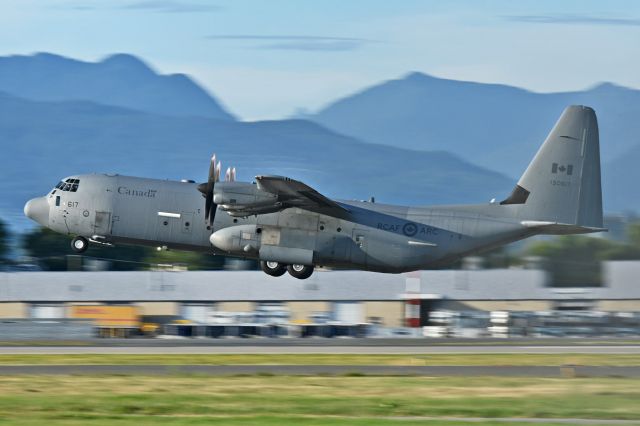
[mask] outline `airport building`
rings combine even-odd
[[[82,317],[77,306],[133,306],[144,316],[175,316],[197,323],[223,322],[230,316],[240,317],[258,312],[265,317],[273,316],[292,323],[309,323],[331,321],[353,324],[370,323],[393,327],[426,325],[430,312],[437,310],[464,311],[531,311],[582,310],[620,312],[640,312],[640,261],[614,261],[603,264],[603,283],[602,287],[556,288],[550,286],[545,271],[530,269],[450,270],[424,271],[395,275],[355,271],[318,271],[308,280],[298,280],[287,276],[272,278],[259,271],[233,271],[179,272],[157,271],[133,272],[16,272],[0,273],[0,318],[26,319]]]

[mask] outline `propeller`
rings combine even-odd
[[[221,164],[217,161],[215,153],[211,159],[209,170],[208,179],[207,183],[202,183],[198,185],[197,189],[202,193],[205,198],[205,222],[212,227],[217,207],[213,202],[214,191],[215,183],[219,181],[220,175]]]
[[[236,179],[236,168],[234,167],[228,167],[225,174],[225,181],[228,182],[234,182]]]
[[[202,193],[203,197],[205,197],[205,221],[209,227],[212,227],[215,217],[217,206],[213,201],[215,184],[220,182],[221,170],[221,162],[217,161],[217,157],[214,153],[211,158],[207,182],[199,184],[197,187],[198,191]],[[229,167],[226,171],[224,178],[226,182],[233,182],[236,178],[236,171],[235,167]]]

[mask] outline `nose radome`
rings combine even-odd
[[[24,212],[26,216],[38,223],[44,226],[47,226],[49,221],[49,206],[46,197],[39,197],[30,200],[25,204],[24,208]]]

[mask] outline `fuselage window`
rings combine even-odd
[[[60,205],[60,196],[56,196],[56,206],[59,207]]]

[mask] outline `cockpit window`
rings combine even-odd
[[[64,191],[76,192],[78,189],[80,181],[79,179],[75,179],[69,178],[64,181],[60,181],[56,186],[55,188]]]

